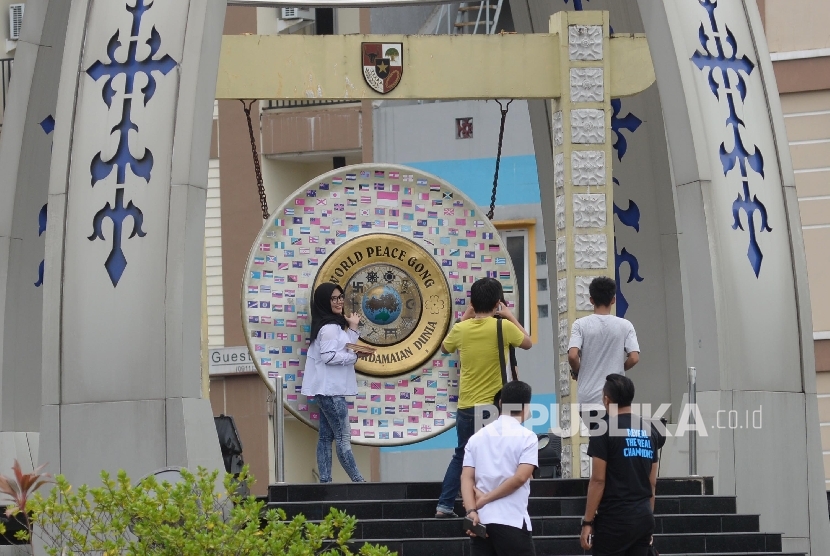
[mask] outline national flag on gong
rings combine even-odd
[[[398,207],[398,198],[399,193],[391,191],[377,191],[377,205],[385,207]]]

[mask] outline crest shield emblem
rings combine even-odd
[[[364,80],[371,88],[381,94],[385,94],[393,90],[401,81],[403,69],[402,63],[403,53],[402,43],[381,43],[363,42],[362,47],[363,69]]]

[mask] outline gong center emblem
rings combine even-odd
[[[449,287],[440,266],[428,252],[415,243],[403,237],[389,234],[370,234],[358,237],[342,245],[326,259],[317,276],[315,287],[325,281],[336,283],[344,290],[346,313],[360,315],[359,333],[361,342],[377,347],[376,353],[357,362],[356,369],[367,374],[385,376],[403,373],[422,365],[437,351],[447,331],[452,311]]]
[[[396,344],[406,339],[415,329],[421,317],[423,306],[423,299],[416,281],[410,274],[393,265],[387,264],[373,264],[363,268],[354,275],[345,288],[346,305],[349,311],[363,315],[360,331],[362,340],[376,346],[387,346]]]

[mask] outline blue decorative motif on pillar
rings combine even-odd
[[[52,115],[49,115],[41,121],[39,125],[42,129],[47,135],[51,134],[54,130],[55,125],[55,121]]]
[[[47,223],[47,205],[49,204],[44,204],[39,212],[38,219],[39,227],[38,232],[38,236],[40,236],[45,232]],[[38,280],[34,284],[35,287],[39,287],[43,285],[44,269],[44,260],[42,260],[39,265],[38,272]]]
[[[611,99],[611,105],[613,110],[611,120],[611,128],[616,137],[613,147],[617,151],[618,159],[620,162],[627,151],[627,141],[621,130],[627,130],[632,133],[636,131],[642,123],[641,119],[629,112],[625,117],[619,117],[622,106],[621,99]]]
[[[750,168],[764,179],[764,164],[763,155],[756,145],[752,145],[752,152],[746,147],[740,129],[746,129],[746,123],[737,115],[736,102],[744,103],[747,93],[746,77],[751,74],[755,66],[747,55],[740,56],[736,38],[727,25],[720,30],[715,12],[718,6],[718,0],[699,0],[700,5],[706,9],[711,29],[711,37],[706,31],[705,24],[700,23],[699,38],[702,48],[692,55],[691,60],[702,72],[707,73],[708,83],[713,95],[720,101],[725,100],[729,111],[726,122],[734,146],[729,151],[723,141],[719,148],[719,155],[725,176],[737,166],[741,171],[742,191],[733,203],[733,229],[745,230],[740,218],[741,209],[746,213],[750,236],[747,257],[757,278],[760,273],[763,255],[757,240],[754,213],[760,212],[760,231],[772,231],[767,222],[767,212],[763,203],[750,193],[748,174]],[[714,51],[709,45],[714,43]],[[724,45],[728,46],[729,55]]]
[[[582,2],[583,0],[573,0],[573,4],[575,12],[576,11],[583,11],[583,6]],[[564,0],[565,4],[568,4],[569,0]],[[591,1],[589,0],[584,0],[586,1]]]
[[[617,239],[615,234],[614,244],[615,252],[615,279],[617,286],[616,315],[623,318],[627,312],[629,305],[622,288],[622,282],[620,278],[620,267],[626,262],[629,266],[629,276],[625,283],[630,283],[633,281],[642,282],[643,280],[639,273],[639,263],[637,257],[628,252],[624,247],[621,252],[617,250]],[[615,202],[613,208],[613,212],[622,224],[633,229],[638,233],[640,226],[640,210],[637,204],[633,200],[629,200],[628,208],[623,210]],[[617,186],[621,183],[614,177],[613,181]]]
[[[617,242],[615,237],[614,245],[615,251],[615,278],[617,286],[616,314],[620,317],[624,317],[628,309],[629,305],[621,288],[620,269],[623,263],[629,264],[629,276],[626,283],[630,283],[635,280],[640,283],[643,279],[639,274],[639,264],[638,259],[624,248],[621,252],[617,251]]]
[[[38,236],[41,236],[45,232],[47,223],[47,204],[44,204],[39,212],[38,219],[38,225],[39,227]],[[55,121],[52,115],[49,115],[38,124],[47,136],[54,131]],[[44,267],[44,260],[42,260],[39,265],[38,272],[38,278],[34,285],[35,287],[39,287],[43,285]]]
[[[743,209],[747,216],[747,223],[749,228],[750,240],[747,255],[757,278],[760,271],[763,255],[757,243],[754,213],[759,211],[761,220],[760,223],[760,231],[772,231],[768,224],[768,218],[765,206],[753,195],[750,201],[749,181],[743,180],[743,197],[740,193],[732,205],[733,219],[732,229],[738,229],[745,231],[740,218],[740,211]]]
[[[127,261],[121,249],[123,224],[127,217],[133,217],[133,229],[128,239],[135,236],[144,237],[145,233],[141,228],[143,221],[143,213],[130,201],[125,208],[123,204],[124,189],[119,187],[116,191],[115,207],[111,207],[109,202],[95,214],[93,221],[93,233],[87,238],[91,241],[98,239],[105,240],[102,227],[105,218],[109,218],[113,225],[112,249],[105,263],[105,267],[114,286],[116,286],[127,265]]]
[[[138,58],[142,17],[154,4],[145,0],[135,0],[135,6],[126,5],[126,10],[132,14],[132,23],[125,56],[119,56],[124,62],[118,61],[116,54],[122,47],[119,29],[110,39],[107,46],[107,60],[94,62],[85,72],[95,81],[106,76],[102,89],[102,99],[108,108],[112,108],[116,93],[113,83],[117,76],[124,76],[124,89],[120,109],[120,121],[110,131],[118,134],[118,144],[114,155],[107,160],[103,159],[101,150],[96,154],[90,164],[91,186],[105,179],[116,169],[116,184],[121,186],[127,183],[127,166],[135,177],[143,178],[149,184],[153,165],[153,156],[151,150],[145,147],[141,157],[134,157],[129,146],[130,131],[134,132],[133,139],[137,138],[140,130],[132,120],[134,108],[140,109],[147,105],[154,95],[157,86],[155,73],[166,75],[176,67],[177,63],[169,54],[157,57],[161,44],[161,37],[155,27],[151,29],[149,38],[143,42],[149,49],[149,54],[142,59]],[[115,209],[108,203],[95,216],[93,222],[94,231],[89,240],[104,239],[100,226],[106,216],[114,222],[113,248],[105,264],[107,271],[114,286],[118,283],[127,263],[121,248],[121,225],[126,216],[132,216],[135,224],[131,237],[146,235],[141,229],[144,214],[130,201],[125,209],[123,204],[124,188],[120,186],[116,191]],[[143,73],[147,84],[138,91],[134,90],[135,76]]]

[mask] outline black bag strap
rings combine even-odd
[[[507,350],[510,354],[510,373],[513,377],[513,380],[519,380],[519,373],[515,371],[519,364],[516,360],[516,349],[512,346],[508,346]]]
[[[500,365],[502,381],[502,385],[507,384],[506,364],[504,352],[504,346],[502,326],[502,319],[497,317],[497,332],[498,346]]]

